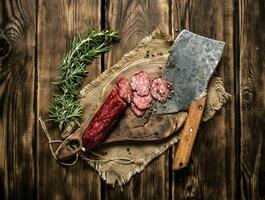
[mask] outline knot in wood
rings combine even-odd
[[[249,102],[253,101],[254,95],[253,90],[252,92],[251,88],[246,87],[246,89],[245,87],[242,93],[242,97],[243,101]]]
[[[11,49],[11,45],[6,36],[2,33],[0,33],[0,60],[2,60],[6,58],[9,54]]]
[[[243,90],[241,95],[242,99],[242,108],[245,110],[249,111],[253,111],[253,105],[255,105],[255,91],[250,87],[245,87]]]

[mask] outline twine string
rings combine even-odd
[[[55,154],[53,149],[52,144],[57,143],[61,143],[64,141],[60,140],[52,140],[48,131],[45,123],[41,118],[40,116],[39,119],[39,120],[42,128],[45,135],[48,140],[50,150],[55,160],[61,164],[62,165],[66,166],[70,166],[74,165],[78,162],[79,156],[79,154],[77,152],[80,150],[76,148],[78,147],[73,147],[75,148],[76,156],[75,160],[71,163],[68,163],[64,162],[57,158]]]

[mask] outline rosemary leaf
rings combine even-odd
[[[56,79],[54,83],[60,90],[62,94],[54,96],[54,99],[49,108],[49,120],[58,123],[60,131],[61,130],[66,127],[70,122],[74,122],[79,125],[79,119],[82,114],[82,110],[78,100],[77,99],[77,90],[81,83],[83,79],[88,73],[86,66],[91,63],[100,54],[108,52],[111,48],[111,43],[119,39],[117,33],[109,30],[100,31],[94,28],[89,26],[87,32],[82,36],[78,33],[74,38],[72,42],[71,49],[64,55],[63,60],[61,64],[58,68],[60,75]]]

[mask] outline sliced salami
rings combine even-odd
[[[149,92],[147,96],[140,96],[136,93],[138,92],[133,92],[133,96],[132,101],[137,108],[141,110],[144,110],[150,107],[150,103],[152,102],[152,97],[150,93]]]
[[[134,103],[131,103],[131,109],[134,114],[138,117],[140,117],[144,115],[145,111],[146,110],[141,110],[136,107]]]
[[[151,94],[153,98],[158,100],[159,101],[165,101],[167,97],[168,97],[170,93],[169,86],[169,82],[166,80],[159,77],[158,77],[154,79],[153,79],[150,90]]]
[[[119,94],[119,96],[123,99],[127,101],[127,103],[131,103],[132,99],[132,89],[130,84],[128,80],[129,79],[124,78],[120,78],[122,79],[119,79],[117,83]]]
[[[147,96],[149,94],[150,86],[150,79],[147,73],[146,73],[142,71],[135,73],[132,77],[132,81],[131,85],[133,90],[136,91],[139,96]]]

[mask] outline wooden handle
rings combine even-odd
[[[192,149],[196,136],[202,116],[206,100],[206,96],[199,99],[200,100],[192,101],[191,103],[188,110],[188,115],[182,131],[178,145],[173,162],[173,170],[178,170],[186,167],[188,164]]]

